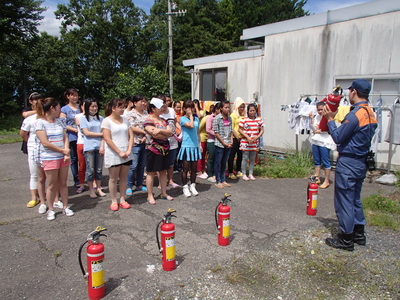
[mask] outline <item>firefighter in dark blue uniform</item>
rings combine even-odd
[[[327,118],[329,130],[332,137],[336,144],[339,155],[336,166],[335,175],[335,184],[334,203],[339,225],[341,231],[336,238],[327,238],[326,243],[331,247],[354,251],[354,243],[365,246],[366,240],[364,232],[364,227],[366,223],[362,206],[361,197],[361,188],[366,175],[367,170],[366,159],[377,124],[373,111],[368,105],[368,97],[370,92],[371,86],[367,80],[361,79],[356,79],[349,88],[349,99],[352,105],[350,112],[347,114],[341,125],[337,127],[333,119],[336,113],[331,111],[328,106],[325,106],[323,114]]]

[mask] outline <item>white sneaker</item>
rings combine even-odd
[[[54,208],[64,209],[62,208],[64,207],[62,201],[59,200],[58,202],[54,202],[53,205]]]
[[[190,193],[188,184],[187,184],[183,186],[183,192],[185,196],[185,197],[189,198],[187,197],[191,197],[191,193]]]
[[[194,183],[193,182],[190,186],[190,192],[195,196],[199,195],[198,194],[198,193],[195,187],[196,184]]]
[[[197,178],[203,179],[207,179],[208,178],[208,174],[206,173],[202,173],[202,174],[197,176]]]
[[[47,206],[45,204],[41,204],[38,209],[38,211],[41,215],[42,214],[46,213],[47,209]]]
[[[70,206],[66,207],[67,208],[63,209],[63,214],[65,214],[67,216],[73,216],[74,214],[74,212],[68,207]]]
[[[48,210],[47,215],[47,220],[48,220],[50,221],[55,219],[55,214],[54,210]]]

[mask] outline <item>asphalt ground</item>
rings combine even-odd
[[[0,255],[0,299],[87,299],[86,283],[79,267],[77,256],[79,246],[85,241],[88,234],[98,226],[106,227],[108,237],[101,239],[105,246],[105,275],[107,291],[105,299],[164,299],[162,295],[166,293],[176,299],[198,299],[193,283],[209,275],[209,269],[216,265],[223,265],[235,257],[255,252],[262,252],[272,240],[283,239],[296,232],[319,227],[336,220],[333,204],[333,184],[326,190],[319,190],[317,215],[313,217],[306,215],[306,179],[259,179],[247,183],[241,180],[231,181],[232,188],[219,189],[207,181],[199,179],[197,187],[200,196],[185,199],[180,188],[168,191],[176,200],[170,201],[157,199],[157,205],[148,205],[145,192],[134,193],[127,201],[133,205],[131,209],[112,212],[109,208],[111,201],[109,195],[103,198],[90,199],[88,191],[78,195],[69,176],[69,202],[75,213],[74,217],[65,217],[59,210],[54,221],[47,221],[46,216],[38,213],[37,208],[27,208],[26,203],[30,200],[29,187],[29,174],[27,158],[20,150],[20,144],[0,145],[0,196],[1,200],[0,221],[1,250]],[[169,207],[175,209],[177,218],[172,219],[176,226],[175,239],[178,268],[171,272],[162,271],[161,256],[158,250],[155,233],[156,226]],[[224,247],[218,246],[214,215],[215,208],[225,192],[231,193],[231,245]],[[363,196],[382,190],[389,191],[394,188],[366,181],[363,190]],[[235,298],[235,286],[227,287],[230,297],[202,291],[202,298],[207,299]],[[107,186],[108,172],[104,170],[103,187]],[[155,188],[157,197],[161,192]]]

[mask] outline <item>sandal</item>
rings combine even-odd
[[[125,201],[121,203],[120,202],[119,206],[125,209],[127,209],[131,208],[131,205],[127,202]]]
[[[161,199],[165,200],[169,200],[170,201],[174,200],[174,198],[168,195],[166,196],[162,196]]]
[[[107,195],[100,189],[96,189],[95,193],[100,197],[103,197]]]
[[[85,190],[85,188],[81,187],[79,187],[76,191],[77,194],[80,194],[84,192]]]
[[[153,199],[154,200],[148,200],[148,199],[146,200],[150,203],[148,204],[155,205],[156,203],[157,202]]]
[[[38,200],[32,200],[28,202],[27,205],[28,208],[32,208],[36,206],[39,202]]]
[[[110,209],[113,211],[118,211],[119,209],[119,207],[118,203],[113,203],[110,205]]]
[[[330,183],[326,183],[326,185],[324,182],[323,184],[319,186],[319,188],[324,189],[328,188],[330,185]]]
[[[167,185],[172,188],[179,188],[180,186],[178,184],[174,183]]]

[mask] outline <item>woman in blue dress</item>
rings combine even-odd
[[[194,104],[192,100],[186,100],[183,105],[183,115],[180,119],[180,123],[182,130],[183,136],[182,141],[181,148],[178,155],[178,160],[183,160],[183,171],[181,174],[182,178],[183,190],[185,197],[189,197],[192,195],[197,196],[198,194],[196,187],[197,161],[201,158],[201,154],[199,134],[198,127],[199,129],[199,118],[196,116],[194,116],[195,108]],[[188,181],[188,173],[190,170],[190,179],[191,183],[189,188]]]

